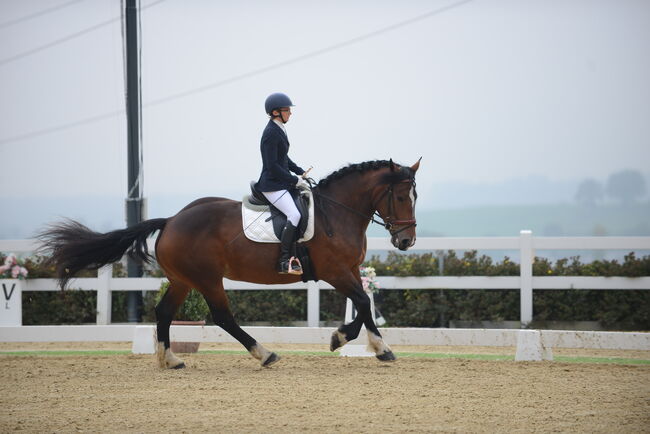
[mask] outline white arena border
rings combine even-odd
[[[155,325],[59,325],[57,326],[8,326],[0,327],[0,342],[133,342],[136,328],[153,336]],[[381,328],[380,331],[389,345],[462,346],[516,347],[518,334],[524,330],[512,329],[449,329],[427,328]],[[626,350],[650,350],[650,332],[619,332],[540,330],[542,346],[549,348],[570,348]],[[322,344],[327,350],[334,327],[274,327],[244,326],[243,329],[261,343],[312,344]],[[171,326],[171,340],[180,341],[226,343],[236,341],[218,326]],[[351,343],[367,344],[366,331],[362,330],[360,336]]]

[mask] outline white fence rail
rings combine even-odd
[[[505,329],[442,329],[420,328],[382,328],[381,332],[388,345],[474,346],[505,347],[516,347],[519,330]],[[96,326],[78,325],[0,327],[0,342],[82,342],[86,341],[103,342],[128,342],[136,339],[136,328],[148,328],[152,336],[154,326],[140,326],[135,325],[100,325]],[[650,350],[650,333],[541,330],[542,345],[548,348],[578,348],[632,350]],[[244,326],[243,329],[261,343],[319,344],[328,347],[333,328],[317,327],[270,327]],[[171,326],[170,332],[172,341],[208,342],[220,342],[236,343],[235,339],[218,326]],[[352,342],[360,343],[367,342],[367,332],[363,328],[358,338]]]
[[[650,237],[533,237],[531,231],[522,231],[518,237],[460,238],[419,238],[415,247],[418,251],[462,250],[518,250],[520,258],[520,276],[470,276],[378,277],[381,289],[520,289],[520,319],[523,327],[533,320],[533,289],[650,290],[650,277],[635,277],[532,276],[532,265],[536,250],[620,250],[629,251],[650,250]],[[113,278],[111,264],[99,270],[97,278],[77,278],[70,281],[69,287],[97,291],[97,325],[111,324],[111,292],[140,290],[147,291],[159,290],[162,278]],[[325,282],[298,283],[283,285],[261,285],[224,279],[224,287],[229,290],[307,290],[308,327],[317,327],[319,323],[319,290],[333,288]],[[38,246],[34,240],[0,240],[0,251],[21,254],[35,251]],[[56,279],[30,279],[25,282],[24,291],[57,291]],[[393,250],[392,246],[387,238],[368,238],[368,250]],[[152,239],[149,246],[155,245]]]

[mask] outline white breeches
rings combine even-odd
[[[287,190],[278,190],[280,191],[266,192],[261,192],[269,201],[274,206],[287,216],[288,221],[290,221],[293,226],[297,227],[300,220],[300,213],[296,207],[292,197]]]

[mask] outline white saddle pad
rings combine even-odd
[[[270,243],[279,243],[280,241],[276,236],[273,229],[272,221],[270,220],[271,214],[267,205],[254,205],[249,202],[249,197],[245,196],[242,200],[242,218],[244,233],[247,238],[255,242]],[[311,190],[301,190],[301,195],[307,195],[309,199],[308,216],[308,222],[306,230],[303,237],[298,240],[298,242],[304,242],[308,241],[313,237],[314,231],[314,204]]]

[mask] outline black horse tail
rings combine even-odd
[[[154,257],[148,253],[147,238],[157,230],[162,230],[167,222],[166,218],[158,218],[144,221],[127,228],[102,234],[91,230],[80,223],[72,220],[53,225],[39,234],[36,238],[42,243],[38,252],[51,255],[48,262],[54,265],[60,288],[64,289],[69,280],[82,270],[87,269],[95,270],[107,264],[119,261],[126,252],[134,259],[149,263]]]

